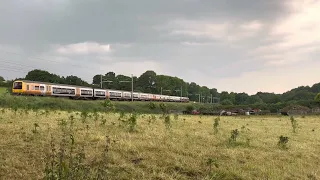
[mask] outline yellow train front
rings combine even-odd
[[[15,95],[21,95],[42,96],[48,96],[78,98],[84,98],[82,99],[90,98],[88,99],[93,98],[93,90],[92,88],[76,86],[69,85],[65,85],[52,83],[23,80],[17,80],[19,81],[14,81],[12,89],[12,93]],[[106,97],[106,93],[105,93],[101,95],[103,99],[104,98]],[[99,91],[95,92],[99,93]],[[98,94],[96,95],[99,96]]]
[[[51,86],[44,83],[21,80],[17,81],[15,81],[13,82],[12,93],[16,95],[30,95],[41,96],[50,95],[51,93],[50,88]]]

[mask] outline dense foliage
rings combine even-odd
[[[150,93],[165,94],[165,95],[188,96],[191,101],[199,101],[207,103],[213,102],[214,103],[219,103],[226,106],[230,106],[255,105],[261,107],[267,106],[276,109],[280,106],[291,104],[297,104],[309,107],[313,107],[320,104],[320,95],[316,96],[320,91],[320,83],[315,84],[311,87],[307,86],[301,86],[293,89],[282,94],[278,94],[265,92],[258,92],[253,95],[249,95],[243,92],[239,93],[223,91],[219,93],[216,88],[209,88],[205,86],[201,86],[193,82],[189,83],[177,77],[156,74],[154,71],[149,70],[138,77],[133,76],[133,85],[134,91]],[[103,81],[102,86],[105,88],[131,91],[131,76],[121,75],[122,74],[117,75],[113,72],[109,72],[103,75],[98,74],[93,77],[93,82],[89,83],[76,76],[71,75],[66,77],[61,76],[41,70],[36,69],[29,72],[23,79],[38,81],[76,85],[95,87],[101,87],[101,76]],[[10,85],[11,82],[1,82],[0,86]]]

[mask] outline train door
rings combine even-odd
[[[42,96],[46,95],[46,85],[44,84],[40,84],[40,89],[41,95],[44,95]]]

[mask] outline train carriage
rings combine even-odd
[[[121,92],[123,93],[123,100],[131,100],[131,92],[125,91]]]
[[[121,100],[123,96],[122,93],[122,91],[114,90],[112,90],[108,89],[107,92],[110,100]]]
[[[108,98],[107,94],[107,90],[101,89],[93,89],[94,91],[94,99],[104,99]]]
[[[43,82],[24,80],[17,80],[13,82],[12,90],[12,94],[17,95],[45,96],[62,97],[68,97],[74,99],[99,99],[122,100],[131,100],[132,93],[128,91],[115,90],[109,89],[99,89],[88,87],[72,85],[62,84]],[[145,93],[133,92],[133,100],[149,101],[180,102],[189,102],[189,97],[182,97],[164,95]]]

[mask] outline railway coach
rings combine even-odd
[[[62,97],[68,97],[72,99],[106,99],[124,101],[131,101],[131,92],[127,91],[107,89],[101,89],[82,86],[71,85],[43,82],[24,80],[18,80],[13,82],[12,93],[15,95],[43,96]],[[176,102],[189,102],[189,98],[185,97],[180,98],[182,97],[163,95],[153,94],[147,93],[133,92],[133,100],[138,101],[153,101]]]

